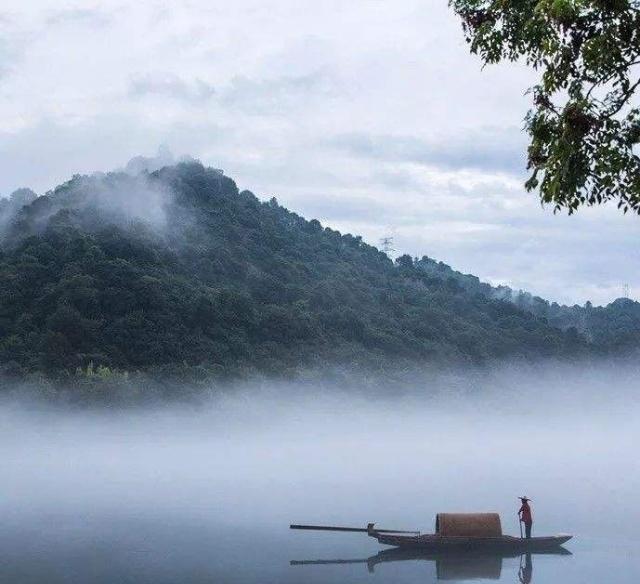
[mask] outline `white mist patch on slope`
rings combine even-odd
[[[167,224],[166,206],[170,198],[170,191],[164,186],[150,180],[147,174],[142,173],[125,180],[99,180],[88,187],[87,194],[87,202],[108,213],[121,215],[127,220],[143,221],[156,229],[163,229]]]

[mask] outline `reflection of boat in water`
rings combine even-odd
[[[435,562],[437,580],[454,580],[491,579],[496,580],[500,579],[502,570],[502,562],[504,558],[520,558],[520,565],[518,575],[521,583],[526,584],[531,583],[533,570],[532,555],[554,555],[571,556],[571,552],[564,548],[558,547],[552,550],[521,554],[508,551],[497,551],[481,550],[469,552],[431,552],[416,548],[403,549],[397,548],[384,550],[369,558],[359,559],[313,560],[291,561],[291,566],[315,565],[366,564],[369,572],[373,573],[379,564],[394,562],[417,561]]]
[[[336,527],[303,525],[290,525],[292,529],[352,532],[363,532],[376,539],[380,544],[403,548],[417,548],[422,550],[441,551],[507,550],[518,554],[528,552],[536,552],[552,550],[561,546],[573,537],[565,534],[558,535],[526,538],[503,535],[499,514],[491,513],[463,514],[440,513],[436,517],[436,528],[434,534],[421,534],[417,532],[377,529],[372,522],[365,528]]]

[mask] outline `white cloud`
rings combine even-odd
[[[504,172],[521,175],[526,166],[526,140],[522,133],[512,127],[503,129],[497,128],[471,128],[463,135],[449,135],[445,134],[426,140],[414,135],[393,135],[343,134],[332,138],[328,144],[351,155],[389,162],[409,162],[448,169],[475,169],[490,172]]]
[[[45,22],[47,26],[66,26],[73,28],[78,26],[85,27],[100,27],[107,26],[113,21],[110,14],[97,7],[90,8],[84,7],[68,7],[70,8],[56,9],[52,11],[45,12]]]
[[[166,97],[187,103],[204,104],[212,99],[216,93],[215,88],[210,84],[200,79],[186,81],[179,76],[172,73],[160,73],[156,72],[137,76],[132,79],[129,88],[129,92],[132,97]]]

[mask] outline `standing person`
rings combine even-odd
[[[525,496],[518,498],[521,500],[522,504],[518,512],[519,519],[525,526],[525,533],[527,539],[531,538],[531,532],[533,520],[532,519],[532,513],[529,504],[530,499]]]

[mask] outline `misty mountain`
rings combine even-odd
[[[554,323],[549,317],[469,286],[462,280],[425,269],[425,263],[403,255],[395,262],[357,236],[343,234],[287,210],[274,200],[262,201],[219,171],[194,162],[184,162],[151,172],[121,172],[76,177],[37,199],[24,191],[22,205],[6,203],[0,260],[0,365],[5,376],[59,379],[124,376],[135,372],[195,380],[257,373],[287,377],[302,369],[319,369],[336,365],[378,370],[420,363],[483,363],[500,359],[572,358],[595,351],[594,344],[577,332],[575,323]]]
[[[475,276],[459,272],[445,264],[425,256],[415,264],[432,277],[454,282],[470,294],[480,294],[488,298],[507,301],[545,320],[554,327],[564,330],[575,329],[586,338],[600,351],[620,353],[637,349],[640,345],[640,303],[626,298],[619,298],[606,306],[593,306],[589,301],[583,306],[578,305],[568,306],[549,301],[521,290],[516,291],[506,286],[492,287]]]

